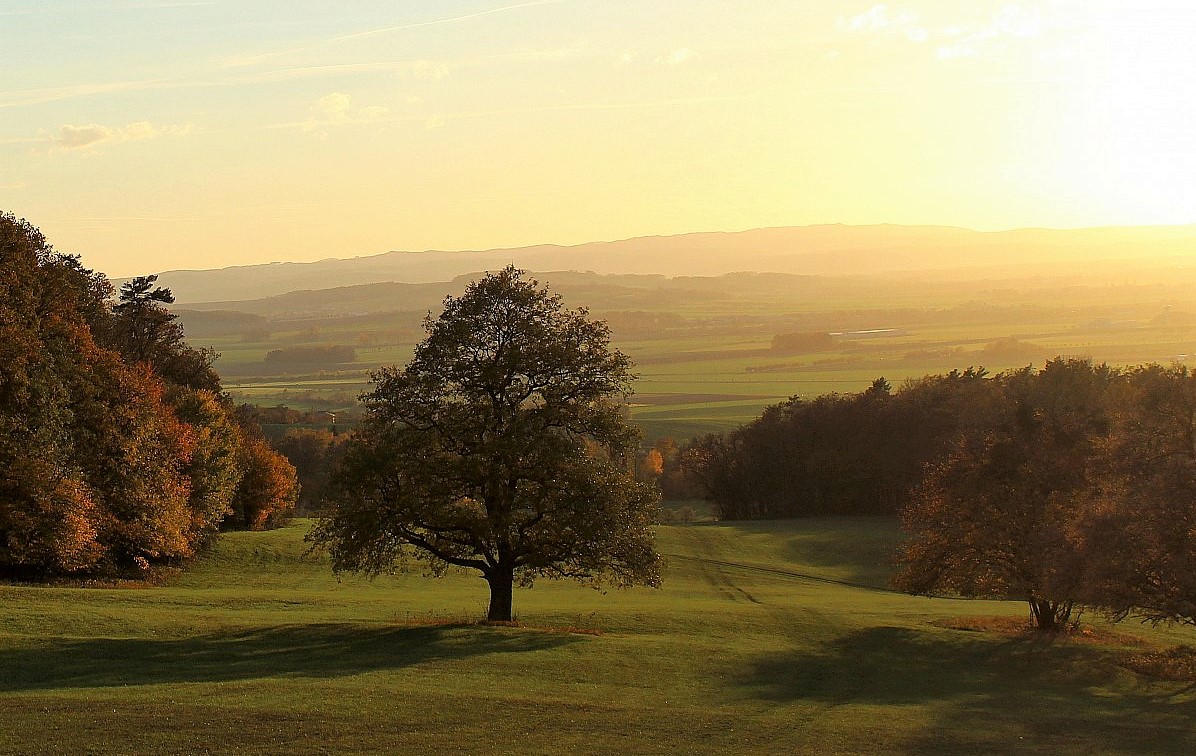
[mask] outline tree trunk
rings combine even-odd
[[[1040,632],[1053,633],[1064,629],[1069,621],[1073,605],[1069,602],[1054,602],[1042,599],[1031,598],[1029,602],[1033,619],[1036,627]]]
[[[491,574],[485,576],[491,591],[487,620],[494,622],[512,622],[513,592],[513,570],[509,571],[500,567]]]

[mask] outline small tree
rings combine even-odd
[[[194,349],[185,342],[183,329],[167,306],[175,301],[171,289],[156,286],[157,275],[135,277],[121,286],[118,301],[112,308],[112,316],[106,327],[106,345],[121,352],[130,361],[149,363],[161,377],[171,383],[219,393],[221,389],[219,377],[212,366],[218,356],[213,349]]]
[[[424,321],[428,334],[405,369],[386,368],[374,375],[375,389],[364,397],[368,415],[346,446],[345,455],[331,481],[332,504],[309,538],[330,550],[335,569],[376,574],[388,570],[406,556],[418,552],[436,574],[451,565],[479,570],[490,586],[489,621],[511,621],[513,584],[530,585],[538,576],[617,584],[659,584],[659,558],[654,550],[651,529],[659,499],[653,487],[636,482],[631,474],[638,433],[625,422],[617,401],[630,394],[629,360],[610,346],[607,325],[588,319],[586,310],[571,310],[512,266],[469,285],[462,297],[446,299],[443,315]]]

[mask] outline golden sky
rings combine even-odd
[[[592,241],[652,234],[825,223],[942,224],[984,229],[1196,222],[1196,4],[1188,0],[1041,0],[1034,2],[923,0],[887,3],[814,0],[403,0],[210,0],[0,0],[0,207],[30,219],[63,251],[83,253],[85,264],[113,275],[258,262],[366,255],[394,249],[457,249]]]

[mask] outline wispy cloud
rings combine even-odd
[[[761,99],[763,95],[747,94],[721,97],[702,97],[620,102],[571,103],[515,108],[505,108],[426,115],[406,114],[396,114],[388,110],[385,114],[367,121],[348,119],[340,123],[371,123],[381,125],[407,123],[421,123],[426,130],[434,131],[453,121],[495,118],[533,113],[637,110],[700,106],[712,104],[753,101]],[[283,122],[247,127],[256,130],[277,130],[298,129],[310,131],[322,125],[336,125],[333,121],[319,122],[309,119],[302,121]],[[354,112],[360,116],[369,108],[362,108]],[[874,87],[866,91],[875,91]]]
[[[660,61],[670,65],[680,65],[689,61],[696,57],[696,53],[690,48],[679,48],[662,57]]]
[[[209,76],[193,76],[170,79],[150,79],[92,83],[50,88],[0,92],[0,109],[36,105],[89,96],[128,92],[236,86],[302,78],[314,78],[372,71],[392,71],[399,75],[420,81],[436,81],[446,78],[454,69],[500,65],[513,62],[543,60],[558,60],[578,54],[579,50],[564,49],[528,50],[494,55],[430,61],[425,59],[371,61],[323,64],[231,73],[225,69]]]
[[[978,56],[999,48],[1009,41],[1037,37],[1056,23],[1043,8],[1009,2],[986,19],[955,24],[930,25],[918,14],[908,9],[892,7],[886,4],[877,4],[857,15],[839,17],[835,28],[845,33],[883,38],[903,39],[916,43],[933,42],[939,59],[947,59]]]
[[[137,141],[150,139],[165,135],[183,136],[191,132],[191,125],[173,125],[159,126],[147,121],[140,121],[114,128],[94,123],[83,125],[64,124],[57,133],[46,138],[51,150],[56,152],[86,150],[107,143]]]
[[[426,60],[419,60],[412,63],[408,69],[402,72],[410,78],[416,81],[439,81],[448,77],[450,70],[449,66],[446,62],[442,61],[435,62]]]
[[[939,46],[936,52],[940,58],[970,57],[980,54],[995,43],[1009,39],[1022,39],[1041,36],[1047,23],[1039,9],[1028,9],[1019,5],[1005,5],[987,23],[961,28],[949,28],[943,33],[950,41]]]
[[[107,13],[129,11],[169,9],[214,6],[215,2],[197,0],[193,1],[181,0],[164,0],[157,2],[149,0],[145,2],[132,2],[100,7],[77,4],[73,5],[46,3],[36,6],[21,8],[0,10],[0,17],[40,16],[45,15],[62,15],[74,13]]]
[[[13,182],[2,184],[0,184],[0,191],[12,191],[24,189],[28,185],[22,181],[20,182]]]
[[[231,67],[242,67],[255,65],[274,58],[300,53],[348,42],[406,30],[463,22],[482,17],[533,7],[560,4],[566,0],[532,0],[532,1],[483,10],[471,13],[442,18],[376,28],[337,36],[292,48],[251,55],[234,57],[226,60],[225,65]]]
[[[909,10],[892,8],[885,4],[875,4],[868,11],[852,16],[839,18],[835,24],[839,30],[852,33],[887,36],[901,36],[913,42],[925,42],[929,37],[931,32],[922,24],[918,14]]]
[[[376,105],[355,107],[352,96],[346,93],[336,91],[323,96],[310,107],[318,115],[304,122],[303,129],[314,134],[319,138],[328,138],[327,127],[378,123],[386,121],[391,112],[389,107]]]
[[[171,86],[174,82],[162,79],[145,79],[81,84],[49,88],[0,92],[0,109],[22,106],[35,105],[86,96],[127,91],[136,91]]]

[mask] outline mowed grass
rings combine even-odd
[[[520,628],[471,624],[485,610],[486,584],[466,572],[431,580],[416,574],[336,581],[323,559],[305,554],[303,521],[276,532],[226,534],[212,553],[159,588],[0,587],[0,753],[408,753],[413,754],[712,753],[1191,753],[1196,746],[1196,696],[1191,683],[1152,679],[1125,667],[1125,654],[1140,647],[1123,635],[1050,642],[1004,633],[949,629],[950,621],[973,616],[1022,617],[1024,604],[912,598],[885,589],[896,532],[890,519],[824,519],[803,521],[660,527],[659,546],[669,559],[664,588],[600,592],[573,584],[544,582],[515,594]],[[1128,624],[1117,629],[1163,647],[1192,640],[1191,630],[1153,630]]]

